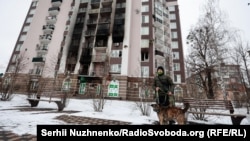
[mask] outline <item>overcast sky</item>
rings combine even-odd
[[[0,41],[1,45],[0,56],[0,73],[4,73],[16,42],[22,26],[30,5],[32,0],[0,0],[0,20],[1,18],[0,27]],[[246,16],[250,14],[250,4],[248,7],[248,3],[250,3],[250,0],[220,0],[220,7],[223,11],[227,13],[228,17],[228,22],[231,27],[241,30],[243,39],[250,42],[250,27],[249,29],[250,21],[250,16]],[[195,24],[199,15],[199,11],[201,10],[202,4],[204,4],[205,0],[178,0],[180,14],[183,43],[183,47],[186,48],[185,39],[191,26]]]

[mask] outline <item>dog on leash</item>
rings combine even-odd
[[[168,125],[169,123],[169,121],[173,121],[177,122],[178,125],[182,125],[186,124],[186,121],[185,114],[187,111],[189,107],[189,104],[187,103],[184,104],[185,107],[183,109],[179,107],[172,106],[172,107],[169,106],[165,107],[167,106],[162,106],[158,104],[151,104],[151,105],[153,109],[153,111],[155,111],[157,113],[159,120],[160,125]]]

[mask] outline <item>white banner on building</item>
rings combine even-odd
[[[108,96],[111,97],[118,97],[119,95],[119,81],[115,80],[113,80],[109,83],[108,92]]]

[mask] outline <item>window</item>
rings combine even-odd
[[[180,71],[180,64],[178,63],[174,63],[174,71]]]
[[[45,57],[46,55],[47,54],[41,53],[37,53],[37,57]]]
[[[173,29],[177,29],[177,26],[175,22],[171,22],[170,24],[170,28]]]
[[[26,37],[26,35],[21,35],[20,39],[18,40],[21,41],[25,41]]]
[[[179,52],[173,52],[173,59],[179,60],[180,59],[179,56]]]
[[[176,15],[174,14],[170,14],[170,20],[176,20]]]
[[[62,90],[65,91],[70,91],[71,85],[72,81],[71,83],[71,79],[70,81],[67,77],[63,82]]]
[[[79,39],[75,39],[71,42],[73,42],[72,45],[75,46],[79,45],[80,40]]]
[[[164,8],[163,15],[164,17],[169,18],[168,13],[169,12],[165,9]]]
[[[155,8],[155,13],[160,16],[164,15],[163,14],[163,11],[159,8]]]
[[[171,31],[171,35],[172,39],[174,39],[178,38],[178,35],[176,31],[172,32]]]
[[[42,50],[47,50],[48,48],[48,44],[43,44],[41,47]]]
[[[172,41],[171,43],[171,47],[174,49],[178,49],[178,42],[176,41]]]
[[[141,39],[141,48],[149,48],[149,40],[147,40],[143,39],[142,41]]]
[[[148,12],[149,10],[149,6],[147,5],[143,5],[141,9],[142,12]]]
[[[32,81],[30,85],[30,90],[37,90],[38,86],[38,81]]]
[[[149,28],[147,27],[142,27],[141,30],[141,35],[149,35]]]
[[[181,83],[181,75],[174,75],[174,83]]]
[[[32,3],[32,7],[33,7],[37,6],[38,2],[39,1],[33,1]]]
[[[168,7],[169,11],[175,11],[175,6],[170,6]]]
[[[13,55],[11,62],[12,60],[12,63],[16,63],[17,60],[19,55],[18,54],[14,54],[16,55]]]
[[[41,75],[42,73],[42,67],[40,66],[36,66],[35,68],[35,72],[32,73],[35,73],[37,75]]]
[[[18,44],[16,48],[16,51],[20,51],[22,46],[22,44]]]
[[[141,76],[144,77],[149,77],[149,67],[147,66],[142,66],[141,69]]]
[[[122,51],[120,50],[112,50],[111,57],[116,58],[121,58],[122,56]]]
[[[142,52],[141,55],[141,61],[149,61],[149,57],[148,52]]]
[[[156,2],[155,4],[155,8],[161,10],[163,9],[162,3]]]
[[[35,9],[31,9],[29,13],[30,15],[34,15],[35,13]]]
[[[123,13],[117,13],[116,15],[115,13],[115,18],[124,18],[125,16],[125,14]]]
[[[147,15],[143,15],[142,18],[142,23],[149,23],[149,16]]]
[[[83,12],[87,11],[87,8],[79,8],[79,12]]]
[[[23,32],[27,32],[29,30],[29,26],[26,26],[23,28]]]
[[[172,54],[172,49],[170,48],[165,48],[164,51],[165,49],[165,53],[170,54]]]
[[[117,3],[116,6],[116,8],[125,8],[126,7],[126,3]]]
[[[181,99],[183,96],[183,90],[178,84],[174,89],[174,93],[176,97],[176,100],[181,100]]]
[[[142,0],[142,2],[148,2],[148,0]]]
[[[26,23],[31,23],[32,21],[32,17],[29,17],[26,21]]]
[[[77,24],[81,22],[81,17],[78,17],[76,20],[76,22]]]
[[[156,16],[155,21],[160,23],[163,24],[163,20],[157,17]]]
[[[115,64],[111,65],[110,71],[112,72],[119,73],[121,72],[121,65],[119,64]]]

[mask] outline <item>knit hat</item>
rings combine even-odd
[[[160,65],[157,69],[157,72],[160,68],[164,73],[164,68],[161,66]]]

